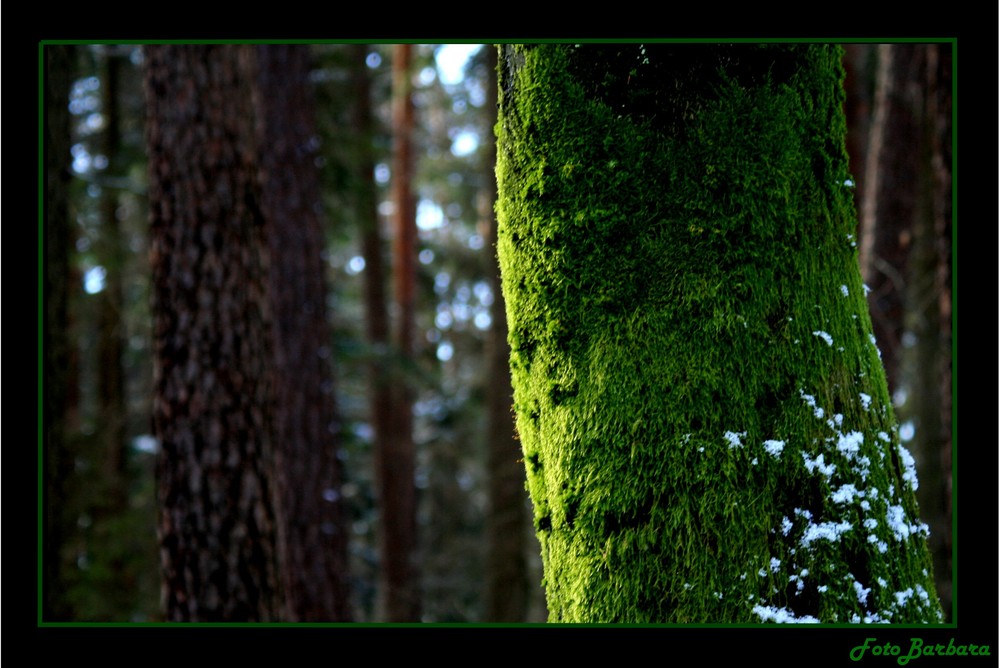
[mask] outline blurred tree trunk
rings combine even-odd
[[[308,46],[266,45],[256,47],[256,85],[254,89],[258,168],[262,210],[267,230],[274,352],[275,457],[280,503],[281,570],[290,620],[336,622],[351,621],[347,561],[348,533],[341,494],[342,471],[337,457],[338,427],[333,391],[332,342],[327,315],[323,225],[320,217],[322,204],[318,171],[314,162],[318,146],[312,92],[309,87],[310,52]]]
[[[937,587],[945,610],[951,615],[951,330],[950,326],[951,244],[951,65],[950,44],[883,44],[868,48],[869,65],[856,67],[857,85],[848,90],[864,90],[864,72],[871,73],[872,106],[869,120],[859,119],[856,144],[863,154],[858,179],[861,241],[859,259],[869,294],[874,329],[891,391],[898,399],[897,413],[901,423],[910,422],[914,428],[912,448],[920,484],[917,494],[923,519],[929,524]]]
[[[513,392],[510,379],[510,349],[507,343],[507,324],[499,270],[496,260],[497,229],[494,207],[497,194],[495,172],[496,150],[488,151],[483,170],[489,187],[486,192],[484,214],[489,224],[487,273],[494,298],[492,309],[492,325],[487,335],[486,360],[488,366],[486,394],[489,488],[489,503],[486,527],[487,540],[485,622],[523,622],[527,619],[529,586],[526,553],[528,520],[521,449],[516,437],[513,414]],[[486,83],[487,95],[485,106],[491,115],[489,128],[496,124],[497,94],[497,49],[487,44],[489,78]]]
[[[378,210],[378,195],[374,177],[375,169],[371,79],[367,62],[369,46],[364,43],[350,46],[350,64],[352,95],[351,121],[356,143],[356,159],[352,161],[357,203],[357,212],[362,256],[365,262],[365,269],[362,275],[366,338],[369,348],[368,375],[369,411],[373,437],[376,483],[380,480],[381,453],[386,452],[393,437],[393,399],[391,388],[394,381],[392,374],[395,357],[390,354],[390,322],[387,305],[386,285],[387,280]],[[384,538],[379,527],[378,541],[381,550],[384,546]],[[380,597],[385,585],[379,585]]]
[[[354,97],[352,111],[352,125],[358,140],[355,167],[362,255],[365,263],[363,292],[367,339],[373,353],[370,366],[372,427],[374,431],[376,452],[382,450],[391,432],[391,403],[388,372],[389,356],[388,351],[390,335],[386,296],[386,271],[383,259],[383,240],[380,230],[377,206],[377,191],[373,178],[375,164],[373,144],[373,126],[371,110],[371,84],[366,63],[369,47],[363,44],[351,45],[351,72]]]
[[[415,201],[412,192],[412,137],[414,117],[410,78],[411,44],[395,45],[392,56],[393,80],[392,120],[393,130],[392,189],[393,213],[393,246],[396,317],[395,336],[395,363],[390,364],[391,434],[376,455],[376,470],[379,483],[381,568],[380,607],[386,622],[418,621],[420,617],[420,595],[416,564],[416,522],[415,451],[412,430],[412,407],[413,393],[409,376],[412,364],[415,297],[415,244],[416,240]]]
[[[72,241],[68,188],[71,179],[70,126],[69,100],[76,52],[75,46],[46,46],[45,51],[45,188],[44,271],[45,321],[42,330],[43,364],[45,494],[44,498],[43,571],[43,620],[48,621],[69,621],[73,612],[64,594],[67,589],[69,564],[64,551],[75,525],[74,511],[67,502],[74,463],[67,441],[67,416],[69,400],[70,366],[69,312],[70,264]]]
[[[872,113],[868,128],[863,175],[864,186],[859,209],[859,262],[865,283],[869,288],[875,337],[883,354],[883,362],[890,388],[897,388],[902,337],[906,264],[911,231],[913,200],[909,184],[914,183],[916,162],[909,145],[899,143],[913,137],[914,127],[911,112],[898,104],[901,82],[897,80],[901,69],[893,64],[898,45],[881,44],[874,48],[875,68]]]
[[[280,619],[270,434],[271,407],[267,245],[255,184],[252,117],[245,69],[240,65],[242,47],[230,45],[159,45],[146,48],[147,131],[154,317],[154,431],[160,443],[158,466],[159,527],[166,611],[168,621],[270,621]]]

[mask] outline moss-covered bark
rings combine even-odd
[[[940,619],[923,524],[917,518],[912,461],[900,445],[856,259],[855,224],[844,149],[840,50],[826,45],[635,45],[502,47],[498,160],[498,249],[506,300],[515,406],[544,568],[551,621],[709,623],[776,621],[931,623]]]

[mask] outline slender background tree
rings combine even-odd
[[[412,190],[414,108],[412,98],[411,44],[394,46],[392,53],[393,88],[392,111],[393,150],[392,169],[393,271],[395,322],[393,342],[396,361],[390,372],[392,380],[389,390],[392,401],[390,419],[393,431],[377,455],[377,467],[380,483],[380,516],[383,607],[387,621],[416,621],[420,619],[420,597],[416,558],[417,540],[415,470],[412,412],[413,394],[409,370],[413,357],[415,315],[416,209]]]
[[[372,115],[373,93],[368,64],[369,45],[356,45],[350,48],[349,62],[352,98],[349,125],[358,140],[356,156],[353,161],[354,191],[357,198],[357,216],[361,252],[360,257],[364,264],[363,283],[363,309],[365,325],[365,340],[368,346],[367,385],[369,422],[372,433],[372,444],[376,453],[389,452],[389,441],[394,438],[392,385],[394,377],[391,365],[395,364],[395,355],[391,353],[390,324],[386,294],[387,276],[383,238],[378,210],[378,191],[375,181],[375,125]]]

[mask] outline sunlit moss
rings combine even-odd
[[[839,49],[828,46],[633,45],[504,47],[501,69],[501,112],[498,124],[499,252],[509,328],[515,408],[544,566],[551,621],[744,623],[765,621],[886,622],[939,621],[940,615],[915,502],[897,451],[898,437],[851,239],[855,226],[846,165]],[[924,596],[898,597],[919,587]]]

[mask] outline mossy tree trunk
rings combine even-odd
[[[498,183],[499,253],[508,321],[515,408],[543,560],[550,621],[738,623],[770,621],[933,623],[941,618],[926,541],[927,527],[918,520],[912,459],[901,447],[857,265],[856,221],[848,181],[840,49],[829,45],[630,45],[504,46],[501,59]]]

